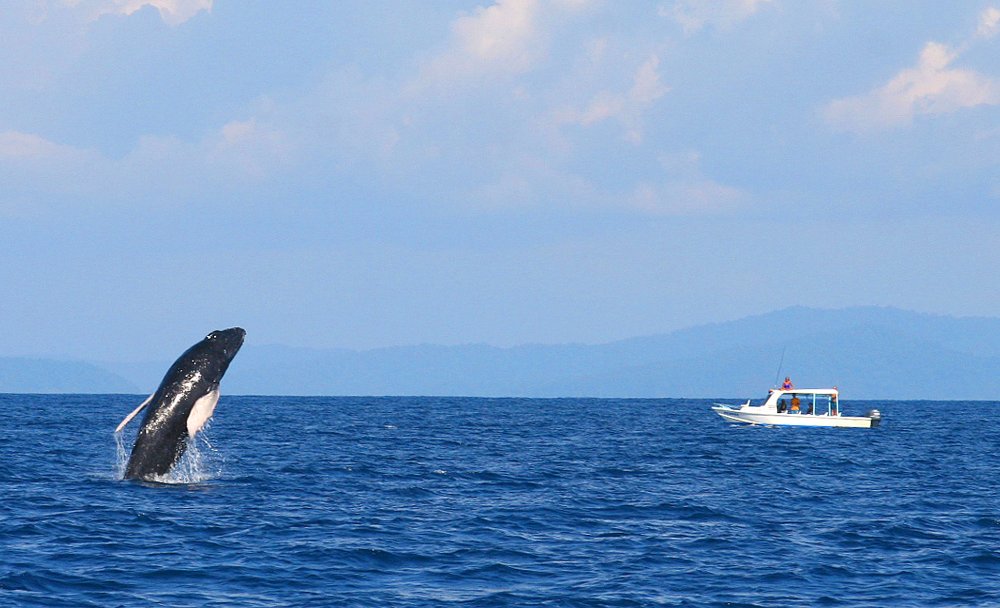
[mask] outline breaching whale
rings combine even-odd
[[[124,478],[151,481],[168,473],[181,457],[187,446],[187,440],[201,430],[213,413],[219,398],[219,383],[243,343],[245,330],[238,327],[214,331],[184,352],[167,371],[157,390],[125,418],[114,431],[118,433],[143,409],[147,410],[125,469]]]

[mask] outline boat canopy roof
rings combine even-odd
[[[780,396],[796,394],[838,395],[839,391],[835,388],[796,388],[787,390],[781,389],[771,389],[770,394],[772,396],[776,395]]]

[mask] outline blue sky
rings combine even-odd
[[[997,2],[720,0],[670,0],[626,3],[594,0],[275,2],[204,0],[25,0],[0,7],[0,250],[4,335],[0,355],[59,355],[92,359],[164,358],[215,328],[242,324],[251,343],[357,348],[410,344],[601,342],[756,314],[788,306],[885,305],[938,314],[996,316],[1000,300],[1000,6]]]

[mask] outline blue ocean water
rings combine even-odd
[[[997,495],[997,403],[843,402],[848,415],[879,406],[885,419],[879,429],[742,428],[725,423],[701,400],[223,397],[210,428],[173,485],[119,481],[121,457],[111,430],[143,397],[115,395],[0,395],[5,424],[0,443],[0,606],[1000,606],[1000,502]]]

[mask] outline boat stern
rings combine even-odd
[[[877,409],[871,409],[867,414],[871,422],[871,428],[874,428],[880,425],[881,419],[881,412]]]

